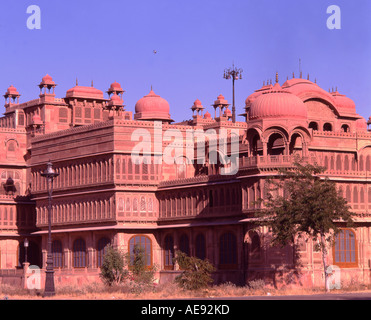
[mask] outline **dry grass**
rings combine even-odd
[[[218,285],[212,286],[207,289],[199,291],[188,291],[180,289],[175,283],[169,283],[157,285],[140,285],[133,283],[128,283],[116,286],[108,287],[100,283],[93,283],[83,286],[64,286],[56,287],[56,296],[52,298],[42,298],[42,291],[33,290],[31,291],[24,289],[2,285],[0,288],[0,299],[14,299],[18,300],[31,299],[48,299],[71,300],[108,300],[119,299],[130,300],[137,299],[144,300],[149,299],[153,300],[162,299],[186,299],[209,298],[238,297],[250,296],[283,295],[306,295],[324,293],[323,288],[293,288],[285,287],[278,289],[265,285],[262,280],[251,281],[248,285],[241,287],[229,282]],[[354,283],[340,290],[335,290],[331,293],[339,293],[361,291],[370,291],[371,287],[357,285]]]

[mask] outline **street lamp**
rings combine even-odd
[[[235,123],[236,121],[235,99],[235,84],[234,86],[235,80],[242,79],[242,75],[243,69],[237,68],[235,68],[234,63],[232,67],[232,68],[225,69],[224,72],[223,78],[228,80],[231,79],[232,79],[233,96],[232,113],[232,122]]]
[[[26,237],[24,241],[25,255],[25,262],[26,264],[28,259],[27,255],[27,251],[29,244],[29,242],[27,238]]]
[[[52,252],[51,229],[51,221],[52,199],[53,183],[53,179],[60,174],[56,173],[52,167],[52,163],[49,161],[47,164],[47,168],[41,175],[47,179],[48,199],[49,203],[48,204],[48,235],[47,252],[46,269],[45,288],[44,292],[44,296],[55,296],[54,278],[53,261]]]

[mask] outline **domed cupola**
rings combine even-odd
[[[12,104],[19,104],[19,97],[21,96],[17,90],[12,84],[7,90],[5,94],[4,93],[5,101],[5,107],[7,107],[11,105]]]
[[[170,107],[168,102],[160,96],[155,94],[151,87],[151,90],[148,95],[145,96],[138,101],[135,106],[135,110],[134,119],[137,120],[150,120],[154,121],[157,120],[165,122],[172,122],[169,111],[170,111]]]
[[[307,111],[306,107],[304,103],[300,98],[293,94],[287,91],[283,90],[280,85],[276,83],[271,90],[263,93],[251,102],[249,113],[249,120],[263,119],[270,118],[285,118],[307,120]]]

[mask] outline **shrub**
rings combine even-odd
[[[213,283],[213,279],[211,277],[211,273],[215,271],[214,266],[207,260],[202,260],[198,258],[194,257],[190,257],[181,251],[176,252],[175,260],[178,264],[181,270],[185,270],[180,275],[175,278],[175,282],[182,288],[189,290],[198,290],[206,288]]]
[[[130,258],[130,253],[128,254],[128,258],[130,262],[130,270],[132,275],[132,279],[137,283],[148,284],[153,284],[155,278],[154,277],[156,269],[155,266],[150,266],[150,267],[146,265],[144,248],[140,244],[136,244],[133,249],[133,254]]]
[[[104,256],[103,263],[101,267],[101,271],[100,276],[104,283],[110,286],[121,283],[128,276],[128,272],[125,268],[126,264],[125,254],[121,251],[112,247],[113,246],[108,246],[106,254]]]

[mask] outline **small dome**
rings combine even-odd
[[[214,101],[214,105],[228,105],[228,102],[222,94],[220,94],[217,98],[217,99],[218,100]]]
[[[275,91],[271,91],[263,93],[253,101],[250,108],[249,117],[250,120],[266,118],[292,118],[307,119],[307,110],[302,100],[295,95],[285,91],[279,90],[278,86],[275,86]]]
[[[135,106],[135,113],[134,118],[140,120],[157,120],[172,121],[169,114],[170,108],[169,103],[164,99],[158,95],[157,96],[151,88],[150,93],[139,100],[138,101]]]
[[[122,106],[123,104],[123,100],[116,94],[115,94],[111,96],[109,103],[109,105],[118,105]]]
[[[340,109],[345,110],[343,111],[355,113],[356,111],[356,107],[354,101],[346,96],[341,94],[337,91],[335,92],[333,92],[332,95],[335,101],[336,106]]]
[[[363,117],[361,118],[356,120],[356,127],[357,131],[367,131],[367,122]]]
[[[206,112],[204,115],[204,119],[212,119],[212,118],[211,114],[207,111]]]
[[[19,93],[16,88],[12,85],[7,89],[7,90],[5,94],[6,95],[20,96],[19,95]]]
[[[196,99],[192,107],[191,106],[191,110],[195,111],[196,110],[202,110],[204,109],[200,100],[198,99]]]
[[[119,93],[123,93],[124,91],[119,83],[115,81],[116,82],[113,82],[110,86],[110,87],[107,92],[110,93],[115,92]]]
[[[47,74],[47,75],[42,78],[42,83],[46,83],[47,85],[47,83],[54,84],[54,82],[51,76]]]

